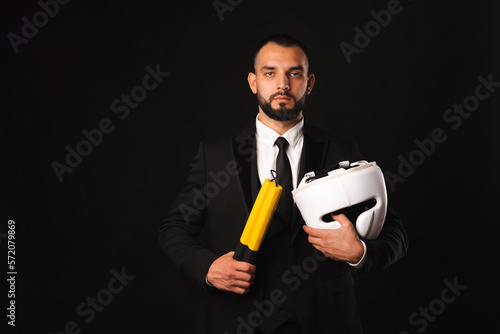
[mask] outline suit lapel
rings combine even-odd
[[[306,172],[308,172],[322,168],[325,160],[327,149],[328,151],[328,141],[320,133],[317,128],[309,126],[306,124],[304,124],[304,149],[305,149],[304,170],[301,169],[300,174],[300,180]]]
[[[257,173],[255,135],[255,123],[252,124],[244,129],[240,133],[233,141],[233,147],[234,155],[240,169],[239,177],[241,188],[241,195],[246,205],[248,216],[257,196],[260,186]]]

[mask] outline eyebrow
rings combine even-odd
[[[304,71],[304,67],[300,65],[296,66],[295,66],[288,69],[288,71],[299,70]],[[261,69],[261,71],[266,70],[275,70],[276,68],[277,67],[266,65],[264,65]]]
[[[304,67],[300,65],[299,66],[295,66],[290,68],[289,70],[297,70],[304,71]]]

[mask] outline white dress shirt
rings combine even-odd
[[[278,146],[275,145],[276,139],[280,136],[277,132],[263,124],[256,116],[256,140],[257,162],[257,168],[260,182],[263,184],[265,179],[273,179],[271,172],[271,170],[276,170],[276,161],[279,150]],[[302,117],[302,120],[284,134],[282,136],[286,139],[289,144],[286,151],[292,170],[292,180],[293,190],[298,186],[298,174],[300,167],[300,160],[302,152],[304,138],[303,137],[303,128],[304,120]]]

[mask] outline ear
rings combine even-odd
[[[257,94],[256,77],[257,76],[253,73],[251,71],[248,75],[248,78],[247,78],[249,85],[250,88],[254,94]]]
[[[310,74],[308,78],[307,84],[307,88],[306,93],[309,94],[310,94],[313,88],[315,82],[315,78],[314,74]]]

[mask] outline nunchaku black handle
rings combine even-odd
[[[251,264],[255,264],[255,260],[257,253],[257,251],[255,251],[251,250],[248,246],[243,244],[239,242],[236,247],[233,257],[235,260],[240,261],[246,262]]]

